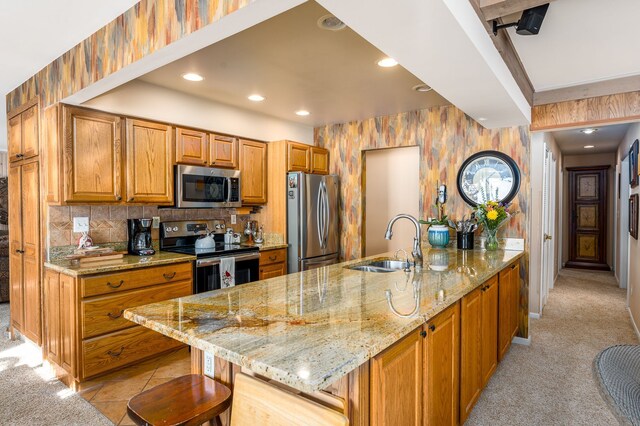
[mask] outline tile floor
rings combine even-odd
[[[83,383],[80,388],[79,394],[93,405],[116,425],[134,425],[126,413],[127,402],[133,395],[180,376],[190,373],[190,354],[187,347],[127,368],[102,377],[96,380]]]

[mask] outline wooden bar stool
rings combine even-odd
[[[221,425],[219,415],[225,411],[231,404],[231,392],[228,387],[204,375],[191,374],[182,376],[138,394],[130,399],[127,406],[128,416],[138,425],[149,425],[153,426],[166,425],[199,425],[208,421],[216,425]]]

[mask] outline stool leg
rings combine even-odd
[[[209,421],[209,425],[212,426],[222,426],[222,424],[221,420],[219,416],[217,416],[215,417]]]

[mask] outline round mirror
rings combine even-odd
[[[483,151],[472,155],[462,164],[457,177],[457,185],[458,191],[467,204],[473,207],[488,201],[495,201],[505,204],[510,202],[516,195],[520,186],[520,171],[514,160],[506,154],[496,151]]]

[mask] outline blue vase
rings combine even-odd
[[[428,230],[428,240],[432,247],[438,248],[442,248],[446,247],[449,243],[450,237],[449,232],[449,228],[444,225],[431,225]]]

